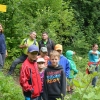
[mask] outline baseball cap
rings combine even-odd
[[[62,50],[62,45],[60,44],[56,44],[55,46],[55,50]]]
[[[46,47],[41,47],[41,51],[44,52],[48,52]]]
[[[32,45],[28,47],[28,52],[34,52],[35,51],[39,52],[39,49],[36,45]]]
[[[44,62],[46,61],[42,58],[38,58],[37,61],[37,63],[42,62],[46,63]]]

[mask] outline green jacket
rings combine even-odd
[[[69,78],[71,78],[71,79],[75,77],[78,72],[77,68],[76,70],[76,65],[74,61],[73,60],[73,56],[74,52],[70,50],[69,50],[67,51],[66,52],[66,57],[68,60],[70,64],[70,73]]]

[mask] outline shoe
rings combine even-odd
[[[72,92],[71,91],[67,91],[68,94],[72,94]]]

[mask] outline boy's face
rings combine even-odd
[[[40,54],[42,57],[47,56],[47,52],[44,52],[40,51]]]
[[[43,69],[45,67],[45,63],[43,62],[37,62],[38,66],[39,69]]]
[[[30,61],[33,61],[37,59],[38,52],[36,51],[32,52],[28,52],[28,54],[27,54]]]
[[[62,50],[55,50],[61,55],[62,54]]]
[[[59,61],[59,57],[57,56],[51,56],[50,59],[52,66],[56,67],[57,66]]]

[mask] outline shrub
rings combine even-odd
[[[18,84],[15,83],[12,77],[7,77],[3,75],[4,74],[0,72],[0,100],[24,100],[24,99],[21,88]]]

